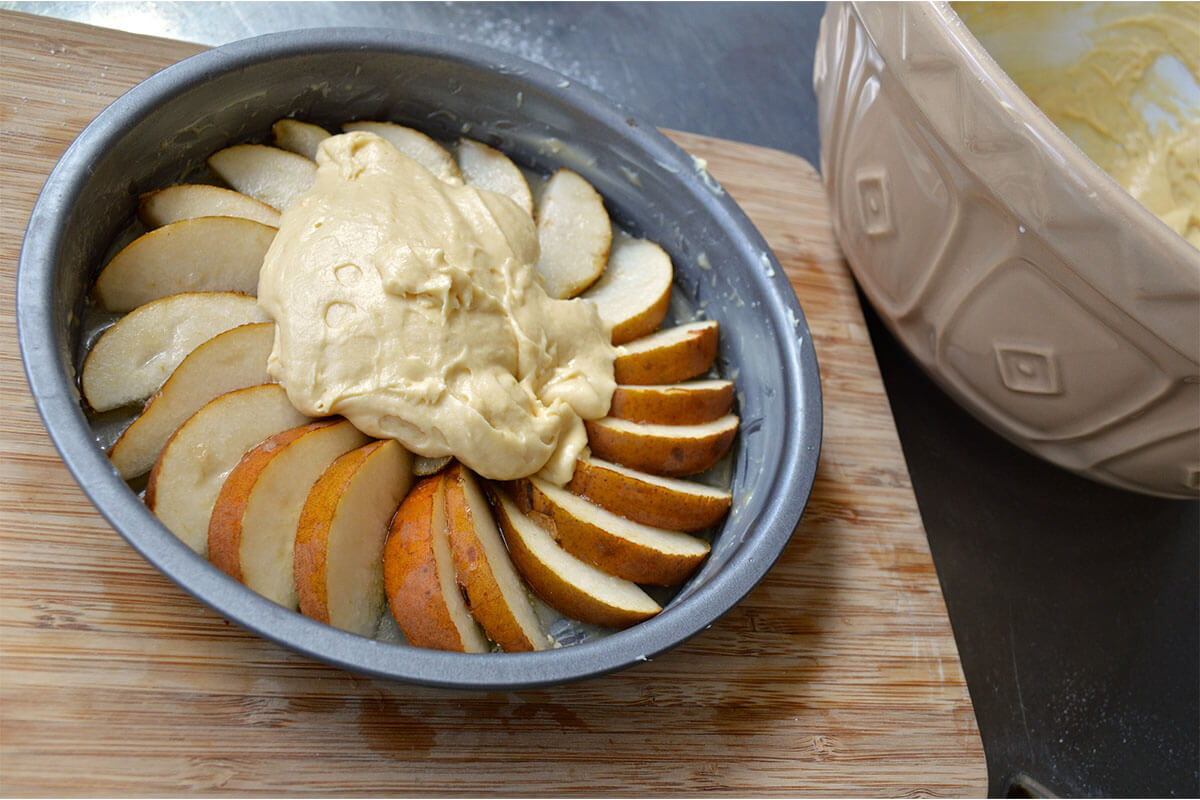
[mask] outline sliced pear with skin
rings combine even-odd
[[[620,235],[614,238],[604,272],[581,296],[596,303],[601,319],[612,328],[612,344],[619,345],[649,335],[660,327],[669,309],[673,278],[673,269],[670,257],[661,247],[650,241]]]
[[[612,241],[612,226],[601,196],[586,180],[571,170],[560,168],[545,184],[535,211],[535,216],[540,252],[537,270],[549,296],[560,299],[574,297],[592,285],[604,271]]]
[[[300,155],[280,148],[257,144],[239,144],[219,150],[208,158],[207,163],[212,172],[232,188],[280,211],[286,210],[315,181],[316,163]]]
[[[374,134],[387,141],[402,153],[415,160],[444,182],[460,185],[464,182],[459,166],[447,149],[427,135],[415,129],[391,122],[369,121],[346,122],[342,127],[345,132],[361,131]]]
[[[171,436],[151,471],[145,493],[145,503],[166,527],[194,551],[207,558],[209,523],[214,505],[225,479],[245,454],[272,435],[309,421],[291,405],[284,390],[276,384],[263,384],[226,393],[209,402],[193,415]]]
[[[344,419],[329,419],[306,423],[271,436],[244,455],[225,480],[215,502],[208,529],[208,557],[214,565],[255,592],[289,609],[300,608],[293,565],[298,523],[311,487],[336,458],[366,443],[368,438]],[[362,531],[365,544],[368,532]]]
[[[457,163],[467,184],[505,195],[532,216],[533,212],[533,199],[529,185],[519,167],[500,151],[475,140],[465,138],[458,141],[457,149]]]
[[[701,375],[709,370],[715,361],[718,348],[718,322],[710,320],[690,323],[663,330],[622,346],[614,362],[614,376],[618,384],[656,385],[677,383]]]
[[[545,514],[554,520],[553,536],[556,542],[572,555],[611,575],[641,584],[672,586],[683,582],[706,558],[710,549],[708,543],[687,533],[644,525],[613,513],[571,492],[535,477],[522,481],[530,510]],[[524,506],[518,497],[518,507]]]
[[[373,637],[386,613],[387,605],[382,567],[390,522],[412,485],[411,454],[396,440],[375,440],[338,458],[313,485],[304,506],[296,532],[294,572],[303,614],[365,637]]]
[[[664,476],[679,477],[700,473],[712,467],[730,448],[738,427],[738,416],[730,414],[711,422],[698,425],[664,425],[635,423],[611,417],[585,422],[590,448],[595,456],[633,469]]]
[[[458,652],[487,652],[491,647],[468,609],[457,582],[448,531],[444,500],[446,481],[445,473],[439,473],[418,483],[404,499],[392,520],[383,557],[383,572],[386,595],[393,616],[409,643],[415,646]]]
[[[535,512],[530,515],[523,514],[513,500],[500,491],[494,494],[497,518],[513,560],[524,579],[541,599],[562,614],[579,621],[611,628],[625,628],[651,617],[661,611],[661,607],[635,583],[610,575],[570,554],[556,543],[550,531],[554,525],[553,519]]]
[[[653,475],[590,457],[579,458],[574,475],[565,489],[624,518],[652,527],[683,531],[699,531],[715,525],[727,514],[731,506],[731,492],[692,481]]]
[[[227,291],[256,295],[260,267],[277,229],[249,219],[219,216],[186,219],[171,223],[140,236],[120,251],[101,271],[94,288],[96,299],[106,311],[127,312],[159,298],[178,293]]]
[[[521,581],[497,528],[486,498],[471,471],[456,462],[446,473],[445,507],[449,538],[457,577],[472,616],[478,621],[489,638],[509,652],[547,649],[553,644],[534,611]]]
[[[331,136],[330,132],[315,124],[291,118],[283,118],[272,124],[272,131],[273,141],[276,147],[292,152],[311,160],[315,161],[318,148],[323,141]]]
[[[142,194],[139,200],[138,217],[147,228],[155,228],[181,220],[207,216],[228,216],[245,218],[273,227],[278,227],[280,218],[279,211],[253,198],[227,188],[204,184],[181,184]]]
[[[680,425],[709,422],[731,412],[734,396],[734,386],[731,381],[712,379],[661,385],[618,385],[614,391],[608,415],[635,422]]]
[[[414,456],[413,465],[414,476],[423,477],[429,476],[441,471],[453,460],[451,456],[434,457]]]
[[[80,380],[82,394],[94,410],[101,412],[144,400],[158,390],[184,358],[198,346],[219,333],[244,324],[268,321],[252,296],[230,292],[207,293],[181,293],[154,300],[133,310],[105,331],[92,347],[82,366]]]
[[[211,400],[229,391],[271,382],[267,369],[267,360],[273,345],[274,323],[257,323],[237,327],[216,336],[199,346],[183,360],[160,390],[155,394],[142,412],[118,438],[109,453],[110,461],[124,479],[129,480],[150,470],[170,437],[189,417]]]

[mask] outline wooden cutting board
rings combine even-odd
[[[745,601],[706,632],[658,659],[612,676],[564,687],[508,693],[445,692],[364,678],[293,654],[219,617],[146,564],[95,511],[61,463],[37,416],[22,373],[14,324],[14,272],[28,214],[45,177],[69,142],[107,104],[142,78],[203,48],[2,11],[0,25],[0,171],[3,175],[0,310],[0,580],[0,792],[6,795],[271,794],[676,794],[696,790],[742,795],[983,795],[987,779],[981,743],[906,467],[850,275],[834,242],[819,177],[808,163],[789,154],[682,133],[670,134],[709,166],[767,237],[801,300],[819,354],[825,407],[824,448],[813,494],[797,533],[773,571]]]

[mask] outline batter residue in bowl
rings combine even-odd
[[[952,4],[971,31],[1027,96],[1090,157],[1147,208],[1200,249],[1200,5],[1188,3],[969,3]]]

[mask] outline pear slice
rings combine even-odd
[[[634,583],[605,573],[597,568],[574,557],[556,543],[550,531],[554,526],[553,519],[535,512],[530,516],[523,514],[513,500],[497,491],[494,495],[496,515],[513,560],[521,574],[536,594],[550,606],[566,616],[587,623],[614,628],[624,628],[653,616],[662,608]]]
[[[585,290],[598,279],[605,268],[612,240],[611,222],[600,195],[586,180],[571,170],[561,168],[553,174],[544,187],[535,210],[536,227],[541,251],[537,269],[549,296],[560,299],[574,297]]]
[[[598,457],[633,469],[660,475],[678,477],[700,473],[712,467],[729,449],[734,439],[739,421],[737,416],[730,414],[711,422],[698,425],[664,425],[635,423],[611,417],[585,422],[591,452]]]
[[[663,385],[618,385],[613,394],[609,415],[634,422],[680,425],[709,422],[731,412],[734,396],[734,385],[731,381],[714,379],[692,381]]]
[[[139,200],[138,217],[147,228],[156,228],[184,219],[207,216],[228,216],[245,218],[273,227],[279,227],[280,214],[277,210],[248,196],[226,188],[204,184],[181,184],[142,194]]]
[[[82,366],[80,379],[82,394],[94,410],[100,412],[143,401],[160,388],[178,365],[192,350],[219,333],[244,324],[269,321],[252,296],[232,292],[182,293],[167,296],[138,307],[108,328],[94,344]]]
[[[126,312],[157,299],[182,292],[230,291],[256,295],[260,267],[277,229],[249,219],[220,216],[210,216],[179,220],[143,234],[117,253],[101,272],[94,286],[95,296],[103,309],[114,312]]]
[[[382,567],[390,522],[412,484],[411,454],[396,440],[376,440],[343,455],[315,482],[304,505],[296,533],[294,569],[303,614],[365,637],[374,637],[387,608]]]
[[[523,173],[505,154],[485,144],[471,139],[464,138],[459,140],[456,153],[458,165],[467,184],[505,195],[532,216],[533,212],[532,193]]]
[[[472,616],[479,622],[490,639],[509,652],[547,649],[553,644],[535,613],[521,581],[504,546],[486,499],[472,473],[461,464],[455,463],[446,473],[445,506],[449,537],[457,577]]]
[[[718,322],[709,320],[690,323],[666,329],[621,346],[614,362],[614,376],[618,384],[655,385],[678,383],[701,375],[710,369],[715,360],[718,348]]]
[[[219,150],[208,158],[207,163],[212,172],[232,188],[280,211],[286,210],[315,181],[316,165],[313,161],[295,153],[280,148],[256,144],[239,144]]]
[[[273,141],[276,147],[295,153],[315,162],[317,151],[322,141],[330,137],[330,133],[322,127],[315,124],[290,118],[283,118],[276,121],[272,126]]]
[[[655,332],[662,323],[669,309],[673,278],[673,269],[670,257],[659,245],[649,241],[621,235],[614,239],[604,272],[581,296],[596,303],[601,319],[612,328],[612,344],[619,345]]]
[[[731,508],[731,495],[729,491],[691,481],[652,475],[588,456],[579,459],[572,479],[565,487],[568,491],[629,520],[657,528],[684,531],[697,531],[716,525]]]
[[[413,472],[416,477],[425,477],[436,473],[444,469],[452,460],[451,456],[434,457],[418,456],[414,456],[413,463]]]
[[[346,122],[342,127],[345,132],[361,131],[374,134],[387,141],[402,153],[415,160],[443,181],[459,185],[463,184],[463,177],[458,165],[451,154],[443,146],[427,135],[417,130],[391,122],[367,121]]]
[[[383,572],[386,594],[391,611],[409,643],[415,646],[458,652],[486,652],[491,648],[477,622],[471,616],[457,582],[448,534],[444,499],[447,480],[443,472],[419,482],[404,499],[392,520],[383,556]]]
[[[298,609],[299,603],[293,567],[294,546],[297,540],[297,527],[311,487],[336,458],[366,443],[369,439],[345,419],[328,419],[306,423],[271,436],[244,455],[225,480],[215,502],[208,529],[208,557],[214,565],[255,592],[289,609]]]
[[[209,402],[189,418],[170,438],[151,471],[145,493],[145,503],[166,527],[194,551],[207,557],[209,521],[216,499],[226,478],[245,453],[276,433],[299,425],[309,420],[290,404],[283,389],[275,384],[263,384],[226,393]]]
[[[139,415],[125,430],[109,452],[110,461],[124,479],[129,480],[149,471],[168,440],[178,427],[209,401],[229,391],[271,382],[267,369],[267,360],[273,345],[274,323],[256,323],[231,329],[201,344],[184,359]]]
[[[552,534],[559,545],[569,553],[611,575],[642,584],[672,586],[683,582],[707,556],[710,548],[707,542],[683,532],[648,526],[622,517],[546,481],[535,477],[521,482],[531,510],[546,514],[555,522]]]

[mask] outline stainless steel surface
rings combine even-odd
[[[126,31],[215,45],[266,33],[305,28],[347,26],[397,29],[450,37],[489,46],[550,68],[584,84],[659,125],[796,152],[816,164],[817,140],[811,76],[815,38],[796,35],[813,26],[823,10],[819,4],[697,3],[664,4],[621,3],[162,2],[5,2],[0,6]],[[769,94],[769,103],[748,100]]]

